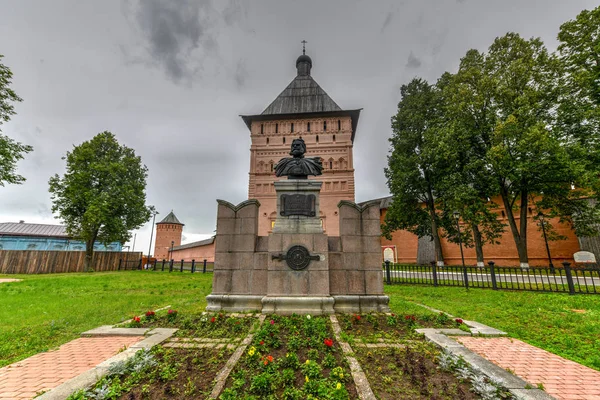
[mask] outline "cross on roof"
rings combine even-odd
[[[303,44],[303,55],[305,55],[305,45],[307,42],[308,41],[304,40],[300,42]]]

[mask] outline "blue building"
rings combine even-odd
[[[22,221],[18,223],[0,223],[0,250],[24,250],[85,251],[85,242],[70,238],[66,231],[66,227],[59,225],[37,224],[25,223]],[[122,244],[119,242],[114,242],[106,246],[101,243],[94,243],[94,251],[111,251],[118,252],[122,251]]]

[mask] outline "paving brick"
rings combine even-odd
[[[111,337],[100,337],[80,338],[65,344],[56,350],[38,354],[29,358],[0,369],[0,399],[11,399],[15,400],[30,399],[37,393],[43,390],[47,391],[56,387],[68,380],[92,368],[121,351],[125,347],[129,347],[144,338],[140,336],[113,336]]]
[[[515,339],[504,338],[458,337],[455,339],[471,350],[501,367],[510,370],[534,386],[540,383],[544,385],[545,391],[560,400],[590,400],[595,399],[600,400],[600,372],[563,358]]]

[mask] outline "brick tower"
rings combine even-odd
[[[171,247],[181,245],[182,236],[182,232],[184,224],[180,222],[172,211],[164,218],[164,219],[156,224],[156,234],[154,256],[158,259],[156,260],[169,259],[169,254]]]
[[[339,236],[339,227],[338,204],[340,200],[355,201],[353,157],[353,142],[361,110],[342,110],[317,83],[311,76],[312,60],[304,52],[296,61],[297,75],[278,97],[259,115],[242,115],[243,119],[250,131],[251,136],[249,185],[248,198],[260,200],[259,221],[259,236],[266,236],[271,230],[276,218],[276,195],[274,185],[275,177],[274,166],[281,158],[288,157],[293,138],[303,137],[307,147],[306,157],[321,157],[324,169],[323,175],[312,178],[323,182],[320,198],[321,220],[325,232],[330,236]]]

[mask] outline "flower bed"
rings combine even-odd
[[[141,399],[169,399],[194,398],[205,399],[212,389],[215,376],[225,364],[232,353],[232,350],[210,348],[188,349],[168,349],[161,346],[156,346],[150,351],[140,351],[128,361],[112,364],[108,375],[103,378],[90,390],[80,391],[70,396],[67,400],[83,400],[93,399],[97,400],[114,399],[130,400]]]
[[[338,343],[334,340],[329,317],[291,316],[268,316],[263,325],[255,334],[252,342],[230,375],[220,399],[225,400],[258,398],[305,399],[310,398],[339,399],[358,398],[350,372]]]
[[[357,348],[355,353],[359,362],[362,366],[373,391],[378,398],[383,400],[410,399],[475,399],[482,398],[472,391],[470,383],[459,380],[452,373],[443,371],[436,365],[437,349],[433,346],[421,341],[408,343],[404,348],[389,347],[385,348]]]
[[[397,340],[405,337],[409,335],[415,336],[416,334],[414,330],[420,328],[449,328],[468,329],[461,320],[449,318],[446,314],[423,314],[416,315],[410,314],[404,315],[390,314],[348,314],[338,315],[338,319],[345,338],[351,342],[354,340],[359,340],[363,342],[376,342],[381,339],[388,340]]]
[[[184,315],[180,315],[174,310],[170,310],[165,313],[160,315],[155,314],[145,315],[141,317],[136,317],[126,326],[131,327],[156,328],[179,328],[174,336],[181,337],[196,338],[200,337],[207,338],[226,338],[245,337],[253,326],[259,322],[256,317],[235,317],[222,313],[213,313]],[[135,319],[139,318],[139,322]]]

